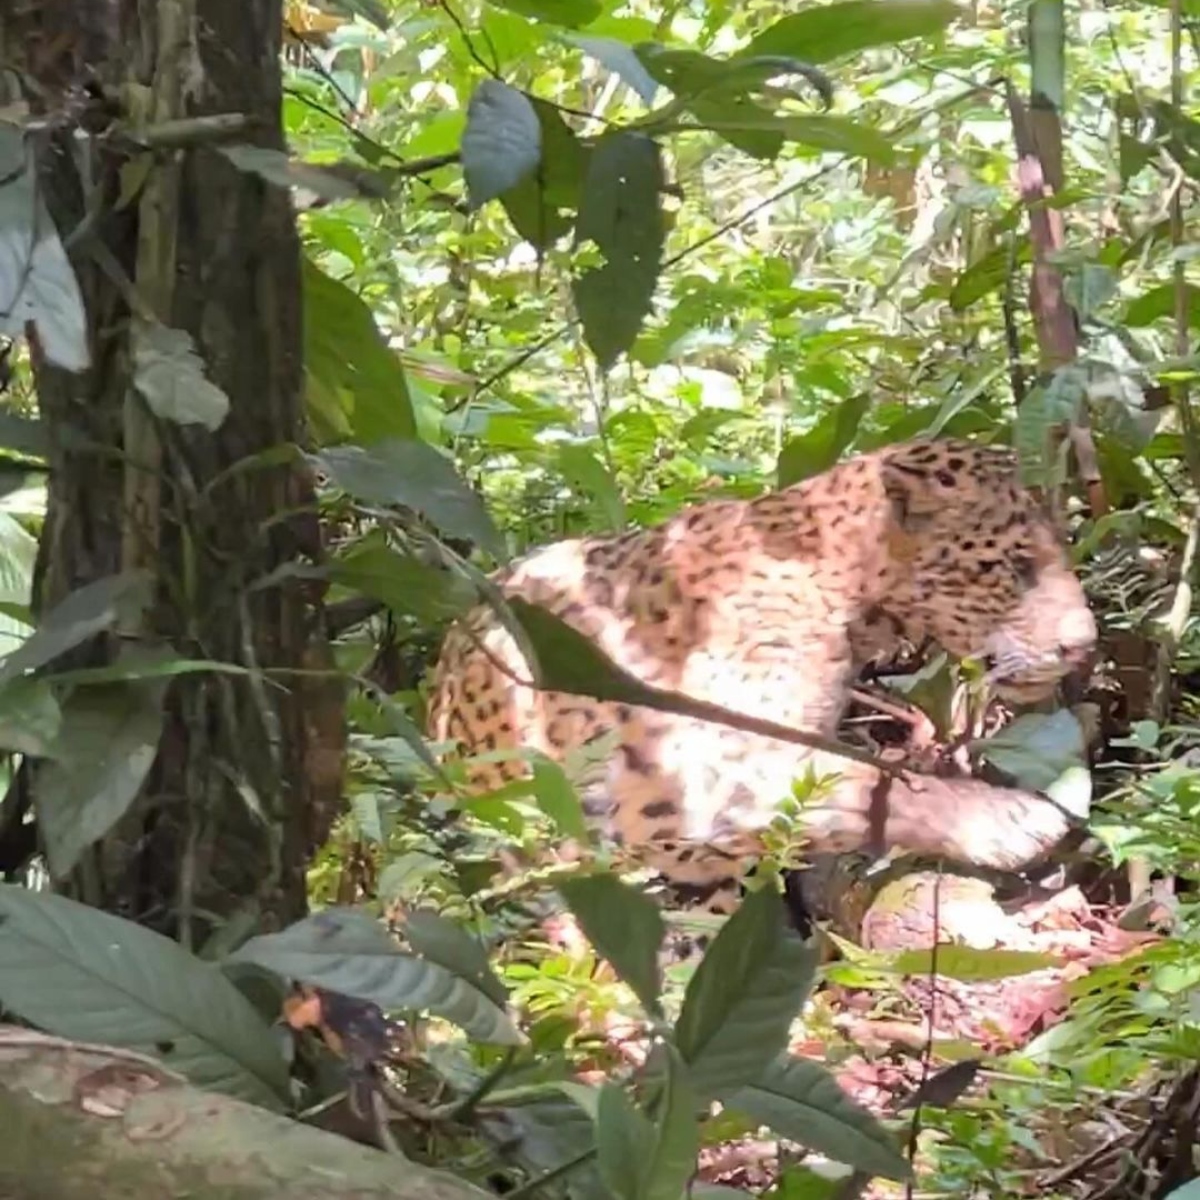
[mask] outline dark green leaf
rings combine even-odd
[[[512,188],[537,167],[541,156],[542,126],[528,96],[498,80],[485,78],[478,86],[469,103],[467,121],[461,144],[462,163],[471,209],[475,209]]]
[[[1066,708],[1048,714],[1034,713],[1023,714],[989,738],[972,741],[969,746],[971,752],[981,755],[1014,779],[1021,786],[1037,792],[1052,786],[1069,767],[1085,764],[1086,747],[1082,729],[1076,717]]]
[[[540,809],[551,818],[564,836],[586,839],[588,833],[583,808],[575,789],[560,763],[539,754],[533,761],[533,788],[535,798]]]
[[[972,1086],[983,1062],[978,1059],[967,1059],[951,1064],[927,1077],[899,1107],[900,1111],[926,1105],[942,1108],[949,1108]]]
[[[437,963],[474,986],[501,1009],[508,1004],[508,990],[494,974],[484,947],[459,924],[429,910],[418,909],[408,913],[403,922],[404,932],[413,950],[426,960]]]
[[[123,618],[132,619],[144,611],[152,600],[152,578],[147,572],[128,572],[102,578],[73,591],[44,617],[35,633],[16,650],[5,658],[0,666],[0,685],[46,665],[93,636],[108,629]]]
[[[905,1180],[912,1172],[890,1135],[869,1112],[851,1100],[824,1068],[813,1062],[782,1055],[772,1061],[754,1084],[739,1089],[727,1098],[727,1107],[746,1113],[780,1135],[853,1168],[890,1179]]]
[[[501,202],[519,235],[536,247],[544,249],[552,245],[571,228],[578,205],[588,160],[588,152],[576,137],[556,107],[544,101],[533,99],[532,103],[541,128],[541,161],[539,169],[526,175],[521,181],[500,196]]]
[[[826,62],[876,46],[890,46],[912,38],[929,36],[943,30],[962,10],[951,0],[842,0],[838,3],[814,6],[784,17],[757,35],[742,52],[748,57],[767,55],[791,55],[812,63]]]
[[[427,443],[409,440],[390,440],[368,448],[349,445],[329,448],[313,456],[320,467],[327,472],[335,485],[361,501],[375,505],[402,505],[424,514],[446,534],[470,539],[498,558],[504,557],[504,543],[478,495],[460,478],[451,460]]]
[[[577,443],[564,443],[559,450],[559,467],[565,477],[572,483],[586,491],[595,500],[602,518],[597,527],[597,532],[619,533],[625,528],[626,523],[624,502],[617,484],[608,469],[587,446]]]
[[[607,1082],[601,1089],[596,1116],[596,1138],[598,1166],[601,1177],[616,1200],[642,1200],[642,1174],[651,1150],[653,1131],[651,1124],[619,1085]]]
[[[949,294],[950,305],[956,311],[961,312],[980,299],[1002,288],[1010,273],[1029,261],[1031,252],[1028,238],[1022,237],[1014,251],[1006,242],[995,247],[964,270],[955,282]]]
[[[788,439],[780,453],[777,466],[777,485],[783,488],[822,473],[836,463],[842,454],[853,442],[863,418],[870,407],[870,397],[864,393],[848,399],[829,412],[807,433]]]
[[[665,1064],[665,1086],[656,1090],[654,1101],[653,1135],[649,1155],[640,1162],[642,1181],[639,1195],[646,1200],[679,1200],[687,1194],[687,1184],[696,1171],[700,1143],[697,1100],[691,1088],[687,1070],[675,1048],[665,1041],[655,1048],[654,1058]]]
[[[49,683],[42,679],[16,679],[0,688],[0,751],[21,753],[44,758],[51,753],[60,727],[62,714]]]
[[[165,937],[123,919],[52,893],[33,893],[14,885],[0,885],[0,1005],[51,1033],[74,1040],[132,1048],[155,1056],[196,1084],[277,1110],[283,1108],[289,1097],[287,1067],[269,1027],[217,966],[202,962]]]
[[[658,956],[666,929],[659,908],[648,896],[611,874],[598,874],[569,880],[559,885],[559,889],[586,936],[599,954],[610,962],[616,972],[629,986],[649,1013],[658,1014],[661,983]]]
[[[785,1049],[790,1025],[799,1012],[812,983],[818,956],[788,925],[783,900],[772,884],[750,892],[713,940],[688,985],[676,1028],[676,1043],[689,1069],[693,1085],[702,1100],[725,1096],[742,1085],[757,1080],[766,1066]]]
[[[600,0],[488,0],[496,7],[550,24],[572,29],[583,28],[602,14],[603,6]]]
[[[1173,316],[1175,300],[1175,285],[1163,284],[1148,290],[1130,302],[1125,312],[1124,321],[1126,325],[1137,327],[1150,325],[1156,320]],[[1200,286],[1189,284],[1185,286],[1187,300],[1187,324],[1193,328],[1200,327]]]
[[[386,1011],[403,1010],[428,1011],[457,1025],[478,1041],[514,1045],[523,1039],[502,1006],[492,999],[477,978],[466,978],[436,962],[404,952],[377,921],[355,910],[332,908],[301,920],[279,933],[259,936],[246,942],[229,961],[254,962],[284,976],[374,1003]]]
[[[331,563],[330,577],[334,582],[382,602],[394,611],[413,615],[423,622],[434,624],[459,616],[478,601],[475,587],[461,575],[432,566],[412,556],[403,554],[374,539],[365,539]]]
[[[690,106],[691,101],[702,96],[710,102],[760,91],[767,82],[791,75],[800,75],[813,87],[826,108],[832,101],[832,85],[826,75],[799,58],[783,55],[740,56],[725,60],[716,59],[694,50],[665,47],[655,42],[638,46],[636,53],[650,75]]]
[[[344,411],[348,429],[355,441],[367,445],[390,438],[410,438],[415,435],[416,425],[405,374],[399,358],[386,343],[369,308],[356,293],[321,270],[305,257],[303,281],[305,360],[310,406],[331,405]]]
[[[585,271],[574,280],[573,292],[586,340],[605,371],[633,344],[651,307],[661,263],[664,229],[659,198],[663,182],[659,145],[642,134],[622,131],[606,133],[593,148],[576,224],[576,244],[593,241],[605,258],[603,266]]]
[[[129,809],[155,761],[163,726],[162,685],[108,684],[75,689],[63,706],[61,724],[48,761],[37,767],[36,810],[51,875],[61,880],[74,868],[83,852],[110,831]]]

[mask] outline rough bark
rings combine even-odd
[[[321,556],[311,481],[299,460],[256,462],[262,451],[303,440],[299,247],[288,194],[233,166],[204,127],[181,147],[160,139],[139,146],[136,131],[199,117],[262,147],[281,148],[280,0],[58,0],[0,6],[0,62],[15,64],[33,108],[47,118],[41,166],[42,189],[77,270],[88,314],[93,368],[74,376],[43,362],[32,345],[41,412],[52,444],[50,498],[34,592],[43,611],[86,582],[121,570],[147,567],[156,579],[156,604],[140,623],[90,645],[65,666],[106,662],[131,641],[270,673],[269,679],[210,673],[179,677],[167,688],[165,730],[152,773],[130,813],[62,887],[78,897],[197,944],[237,912],[270,929],[304,914],[307,853],[326,836],[338,803],[343,739],[342,694],[330,677],[295,674],[331,667],[319,595],[289,568]],[[228,394],[231,411],[217,432],[156,420],[131,388],[130,320],[148,316],[191,335],[210,379]],[[36,768],[23,778],[37,812],[40,774]],[[79,130],[92,132],[81,160]]]
[[[480,1200],[488,1194],[455,1177],[225,1097],[199,1091],[126,1052],[79,1045],[0,1025],[0,1125],[6,1133],[0,1159],[0,1200],[171,1200],[183,1196],[199,1200]]]

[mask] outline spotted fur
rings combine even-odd
[[[1054,527],[1019,481],[1011,452],[954,440],[919,440],[852,458],[816,477],[753,500],[718,500],[688,508],[658,527],[611,537],[567,541],[536,550],[496,576],[504,592],[546,607],[597,643],[611,658],[644,682],[832,738],[858,670],[899,638],[934,639],[955,657],[980,657],[990,663],[997,691],[1018,703],[1047,699],[1063,676],[1086,660],[1096,641],[1096,625]],[[805,814],[805,834],[813,851],[906,848],[983,866],[1014,869],[1037,860],[1062,839],[1069,822],[1058,808],[1039,796],[974,780],[907,776],[881,788],[877,769],[706,721],[522,686],[530,672],[511,637],[483,606],[450,631],[434,674],[428,733],[470,755],[525,745],[561,759],[570,751],[615,730],[614,749],[589,780],[584,799],[592,816],[690,898],[718,911],[730,910],[745,861],[760,848],[759,834],[808,765],[840,777],[828,800]],[[523,773],[520,763],[471,764],[470,785],[488,791]]]

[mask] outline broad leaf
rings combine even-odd
[[[14,885],[0,885],[0,1005],[56,1035],[81,1041],[130,1047],[154,1056],[198,1085],[278,1110],[289,1100],[287,1067],[269,1027],[221,970],[186,953],[178,944],[136,924],[52,893],[33,893]]]
[[[607,370],[633,344],[650,309],[660,270],[664,231],[660,202],[663,179],[660,152],[657,142],[637,132],[607,132],[593,148],[576,225],[576,245],[592,241],[604,256],[603,266],[585,270],[573,282],[573,293],[586,338],[602,369]]]
[[[430,565],[412,556],[401,553],[372,537],[353,546],[330,565],[330,579],[350,589],[380,601],[396,612],[410,614],[431,625],[459,616],[471,607],[478,599],[474,586],[460,574]]]
[[[845,401],[823,416],[811,430],[804,434],[789,438],[781,450],[777,465],[777,486],[784,488],[821,473],[834,465],[843,453],[853,442],[862,419],[870,407],[870,396],[861,393]]]
[[[687,987],[683,1006],[676,1024],[676,1045],[689,1067],[692,1083],[701,1099],[719,1098],[758,1078],[769,1063],[785,1049],[789,1030],[812,984],[818,960],[816,952],[788,927],[783,901],[776,888],[768,884],[750,893],[713,939]]]
[[[306,257],[303,266],[304,352],[310,406],[320,407],[324,402],[344,409],[350,435],[360,444],[368,445],[390,438],[409,438],[415,435],[415,419],[404,370],[397,354],[388,347],[369,308],[353,290],[329,276]]]
[[[154,322],[138,320],[133,325],[132,348],[134,364],[133,384],[156,417],[182,425],[198,424],[211,431],[219,429],[229,411],[229,397],[205,377],[204,365],[189,333]]]
[[[437,963],[474,986],[501,1009],[508,1003],[508,990],[494,974],[484,947],[459,924],[429,910],[419,909],[406,914],[403,923],[404,933],[414,951],[426,960]]]
[[[28,322],[36,329],[39,348],[49,363],[74,372],[85,370],[91,363],[86,316],[77,279],[40,192],[35,147],[43,144],[41,138],[27,137],[16,125],[0,123],[0,326],[0,334],[23,338]]]
[[[156,758],[163,726],[162,685],[112,684],[76,688],[63,706],[61,726],[47,762],[37,766],[36,810],[51,875],[61,880],[76,866],[84,850],[106,835],[124,815],[138,794]]]
[[[1086,749],[1083,731],[1077,719],[1069,710],[1061,709],[1049,714],[1031,713],[1023,714],[989,738],[974,741],[969,744],[970,751],[980,755],[1014,779],[1021,786],[1037,792],[1051,787],[1068,768],[1085,764]]]
[[[427,443],[409,440],[390,440],[368,448],[348,445],[328,448],[314,456],[317,464],[329,475],[335,485],[362,502],[375,505],[402,505],[424,514],[446,534],[470,539],[498,558],[504,557],[504,542],[492,522],[481,499],[459,476],[452,461]]]
[[[661,985],[658,956],[665,930],[661,911],[651,898],[611,874],[598,874],[569,880],[559,885],[559,889],[586,936],[598,953],[610,962],[616,972],[630,987],[648,1012],[656,1016],[660,1012],[659,997]]]
[[[573,35],[568,40],[622,79],[647,105],[653,104],[659,85],[655,78],[649,73],[633,47],[614,38]]]
[[[932,951],[927,949],[904,951],[893,958],[888,969],[894,973],[915,976],[929,976],[935,969],[938,975],[968,982],[984,982],[1017,976],[1044,969],[1063,966],[1062,959],[1047,953],[996,948],[978,949],[956,943],[937,946],[936,961]]]
[[[559,468],[568,480],[588,493],[594,500],[601,516],[596,528],[597,532],[619,533],[625,528],[626,518],[624,502],[617,484],[609,470],[587,446],[576,443],[564,443],[559,450]]]
[[[826,62],[877,46],[891,46],[912,38],[931,36],[948,26],[962,10],[951,0],[842,0],[838,3],[813,6],[784,17],[754,37],[743,52],[747,57],[767,55],[793,55],[812,63]]]
[[[465,978],[441,964],[403,952],[378,922],[360,912],[333,908],[304,919],[278,933],[256,937],[243,945],[230,960],[254,962],[287,977],[372,1002],[386,1011],[402,1010],[427,1011],[457,1025],[479,1042],[518,1045],[523,1039],[504,1009],[491,997],[476,977]]]
[[[827,76],[799,58],[781,55],[740,56],[726,60],[716,59],[696,51],[650,43],[637,47],[637,56],[652,77],[672,91],[686,104],[701,96],[712,102],[760,91],[769,80],[777,87],[780,80],[790,75],[800,76],[814,89],[826,108],[832,103],[832,85]]]
[[[533,762],[533,778],[532,785],[537,806],[553,821],[562,835],[585,840],[588,832],[583,807],[576,791],[562,765],[543,755],[537,755]]]
[[[564,120],[558,109],[545,101],[534,99],[532,104],[541,128],[541,162],[538,170],[527,174],[515,185],[500,196],[501,203],[520,236],[542,250],[552,245],[571,228],[578,205],[588,162],[588,152]]]
[[[752,1085],[738,1089],[726,1099],[727,1107],[746,1113],[778,1134],[862,1172],[902,1181],[912,1174],[908,1163],[898,1151],[891,1136],[868,1111],[852,1101],[824,1068],[813,1062],[782,1055],[772,1061]]]
[[[699,1145],[699,1131],[695,1101],[687,1082],[687,1073],[675,1050],[666,1043],[659,1049],[666,1064],[664,1084],[656,1098],[657,1111],[653,1121],[638,1109],[621,1087],[610,1083],[601,1088],[596,1113],[596,1137],[598,1165],[602,1178],[618,1200],[679,1200],[686,1195],[687,1183],[696,1170]]]
[[[148,573],[135,571],[104,577],[73,591],[43,618],[37,631],[21,647],[5,658],[0,666],[0,685],[52,662],[63,654],[116,624],[120,619],[136,617],[149,605],[152,597],[152,578]]]
[[[719,104],[706,99],[703,106],[698,101],[690,104],[702,127],[721,134],[736,145],[735,134],[754,134],[783,142],[790,141],[827,151],[861,157],[885,165],[895,162],[895,147],[891,139],[876,130],[843,117],[823,114],[810,116],[774,115],[750,108],[739,113],[734,105]]]
[[[11,681],[0,689],[0,751],[45,757],[52,753],[61,723],[61,710],[49,683],[41,679],[20,679]]]
[[[475,209],[512,188],[537,167],[541,154],[542,127],[532,103],[525,94],[496,79],[485,79],[479,84],[468,105],[467,123],[462,136],[461,156],[471,209]]]

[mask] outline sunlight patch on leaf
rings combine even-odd
[[[512,188],[537,167],[541,156],[542,126],[527,95],[498,80],[484,79],[471,97],[461,145],[462,164],[469,197],[469,207],[474,210]]]

